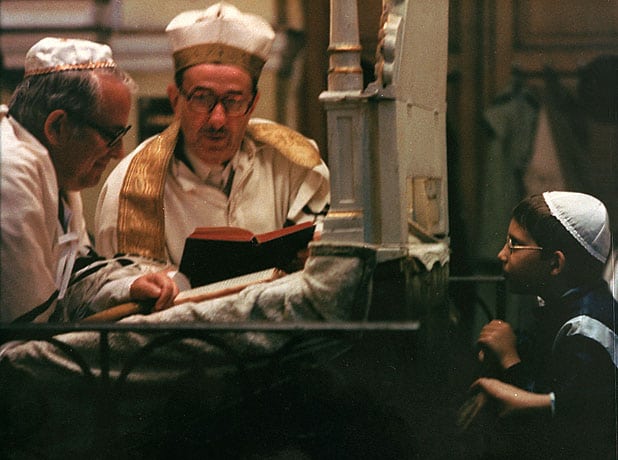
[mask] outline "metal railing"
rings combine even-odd
[[[116,430],[121,397],[126,397],[131,375],[136,369],[148,364],[148,357],[155,351],[172,343],[186,339],[197,339],[216,348],[230,358],[231,365],[235,366],[239,388],[244,400],[252,404],[261,397],[260,391],[270,389],[279,384],[286,370],[300,364],[318,367],[334,357],[345,353],[356,343],[376,337],[391,336],[404,337],[422,330],[422,321],[324,322],[280,322],[250,321],[233,323],[190,323],[156,324],[102,323],[25,324],[0,325],[0,344],[15,341],[39,340],[50,343],[79,367],[85,386],[91,386],[96,419],[93,423],[98,427],[91,452],[100,454],[99,458],[105,458],[110,449],[123,449],[120,442],[110,447],[110,439],[121,439]],[[252,356],[249,360],[238,355],[222,337],[237,334],[251,333],[281,334],[286,336],[285,344],[273,353],[266,356]],[[71,344],[64,341],[63,334],[81,332],[98,334],[98,360],[94,365],[86,359]],[[148,338],[143,346],[122,357],[122,366],[118,368],[118,359],[109,340],[112,334],[137,333]],[[504,280],[500,277],[469,276],[465,277],[451,277],[449,283],[489,283],[495,285],[497,305],[501,305],[504,292]],[[257,377],[251,370],[256,361],[260,361],[261,374]],[[28,451],[27,432],[21,447]],[[116,366],[113,373],[109,372],[112,365]],[[0,375],[2,370],[0,359]]]

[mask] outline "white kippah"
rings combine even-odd
[[[608,213],[603,203],[590,195],[576,192],[553,191],[543,193],[543,197],[551,212],[569,232],[590,254],[603,263],[606,263],[611,247],[611,234]]]
[[[235,7],[224,2],[219,2],[204,10],[193,10],[180,13],[168,24],[166,30],[173,49],[176,72],[201,63],[216,63],[237,65],[246,69],[252,76],[257,77],[267,59],[275,37],[274,31],[268,22],[258,16],[241,12]]]
[[[112,58],[112,50],[108,45],[92,42],[88,40],[46,37],[32,46],[25,56],[25,76],[37,75],[72,70],[91,70],[99,68],[112,68],[117,66]]]

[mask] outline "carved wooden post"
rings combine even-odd
[[[362,71],[360,63],[361,49],[359,38],[357,0],[331,0],[330,27],[329,61],[328,90],[340,92],[362,92]]]
[[[375,240],[372,229],[369,203],[370,197],[369,189],[371,182],[369,175],[368,138],[366,126],[367,111],[365,98],[362,93],[362,71],[360,63],[361,48],[359,38],[357,0],[331,0],[328,89],[320,95],[320,100],[324,103],[327,114],[329,164],[331,171],[331,208],[325,220],[323,234],[325,240],[368,242]]]
[[[448,17],[448,0],[383,0],[383,12],[376,63],[376,81],[362,89],[358,20],[358,3],[354,0],[331,0],[331,21],[328,88],[320,97],[327,112],[328,154],[331,177],[332,206],[324,222],[323,240],[371,243],[378,247],[378,272],[385,271],[383,291],[389,299],[396,290],[403,300],[397,307],[400,311],[390,316],[409,319],[425,319],[426,324],[437,324],[429,330],[443,331],[449,255],[446,153],[446,92]],[[391,305],[373,305],[385,312]]]

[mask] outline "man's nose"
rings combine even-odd
[[[223,105],[219,100],[210,112],[209,116],[209,120],[210,124],[218,128],[224,125],[227,119],[227,114]]]

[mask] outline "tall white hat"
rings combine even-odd
[[[603,203],[595,197],[582,193],[574,192],[555,191],[543,193],[543,197],[551,212],[569,232],[590,254],[603,263],[606,263],[611,247],[611,233],[608,213]]]
[[[197,64],[207,63],[230,64],[239,66],[247,70],[252,77],[258,78],[267,59],[275,37],[274,31],[268,22],[258,16],[241,12],[235,7],[224,2],[219,2],[204,10],[193,10],[180,13],[167,26],[166,30],[172,46],[176,72],[180,71]]]
[[[46,37],[34,44],[26,54],[25,63],[25,76],[38,75],[71,70],[91,70],[99,68],[114,68],[117,64],[113,61],[111,48],[107,45],[81,39]]]

